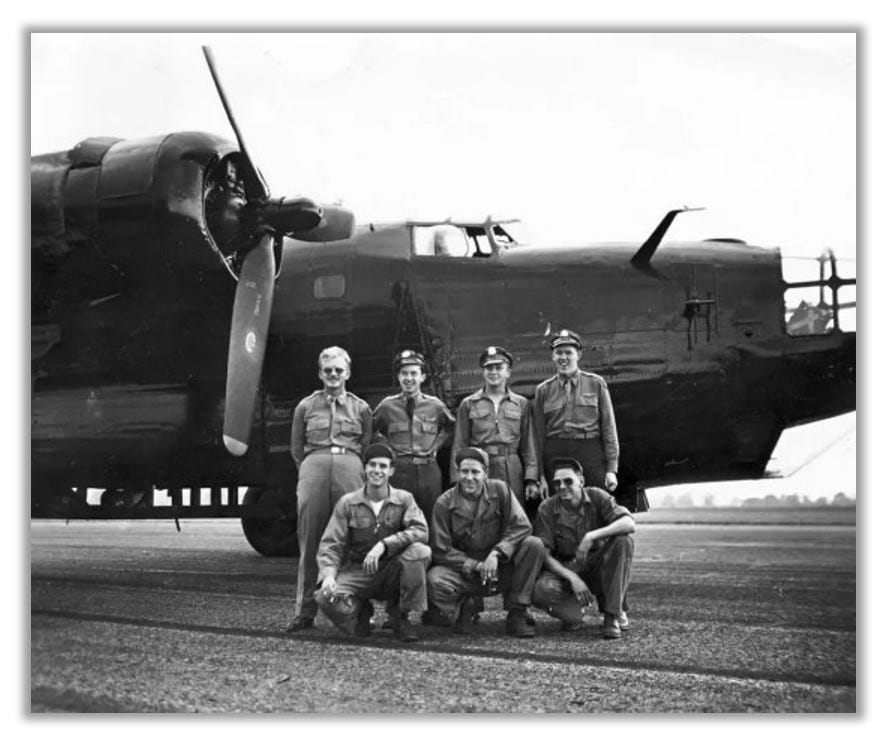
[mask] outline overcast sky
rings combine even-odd
[[[664,34],[374,34],[36,34],[31,36],[31,154],[65,150],[86,137],[104,135],[130,138],[184,130],[203,130],[233,137],[199,47],[209,43],[250,153],[276,195],[304,194],[323,201],[341,200],[363,221],[495,216],[522,218],[536,239],[553,242],[642,241],[668,209],[689,205],[708,209],[680,217],[667,236],[680,241],[727,235],[808,258],[831,246],[842,258],[856,256],[856,41],[855,34],[730,33]],[[829,495],[855,489],[854,415],[804,434],[775,461],[789,470],[829,442],[837,444],[792,477],[785,490]]]

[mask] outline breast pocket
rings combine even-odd
[[[491,433],[493,429],[492,408],[487,402],[477,402],[470,410],[471,436],[473,443],[480,443],[485,440]]]
[[[372,541],[375,535],[375,521],[372,516],[360,512],[352,514],[349,518],[349,529],[352,544],[358,544],[362,545]]]
[[[351,436],[360,436],[362,432],[362,427],[359,421],[346,418],[339,418],[336,422],[336,426],[339,433]]]
[[[560,393],[555,393],[548,397],[543,404],[544,413],[552,413],[563,409],[565,402],[564,396]]]
[[[306,418],[305,425],[306,432],[310,437],[324,438],[329,434],[330,424],[329,416],[324,414],[314,414]]]
[[[438,431],[438,423],[435,415],[418,415],[416,418],[419,424],[420,431],[430,435],[435,435]]]

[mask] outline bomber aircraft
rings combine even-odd
[[[81,518],[240,517],[249,543],[262,555],[295,554],[295,472],[289,450],[292,413],[298,401],[317,387],[317,353],[329,344],[346,347],[353,359],[350,389],[373,404],[395,388],[390,361],[401,348],[419,349],[430,362],[430,389],[452,407],[481,384],[478,355],[486,345],[502,344],[514,352],[513,389],[526,396],[553,371],[548,340],[560,328],[575,329],[586,342],[581,365],[606,377],[614,400],[622,453],[617,498],[631,508],[646,509],[644,488],[670,483],[761,478],[782,430],[856,409],[856,333],[843,328],[843,312],[855,303],[839,294],[856,280],[841,276],[832,251],[820,257],[818,277],[788,284],[781,273],[781,252],[727,237],[684,243],[662,242],[669,225],[687,207],[669,211],[643,242],[558,247],[524,245],[512,220],[441,220],[357,225],[349,210],[303,198],[273,198],[247,151],[207,50],[207,62],[238,142],[196,131],[139,139],[89,138],[62,152],[31,157],[31,515]],[[87,488],[102,489],[100,505],[87,504]],[[171,505],[156,505],[155,490],[168,490]],[[796,290],[802,300],[788,308],[786,300]],[[200,488],[210,488],[210,501],[200,501]]]

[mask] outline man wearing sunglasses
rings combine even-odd
[[[371,441],[372,417],[369,404],[345,389],[351,373],[349,353],[339,347],[328,347],[319,354],[319,375],[324,387],[300,401],[295,410],[292,425],[291,454],[298,468],[297,497],[297,533],[299,548],[298,576],[295,615],[287,626],[289,633],[313,627],[317,609],[314,593],[318,572],[316,559],[319,543],[336,502],[345,494],[362,487],[364,478],[361,456]]]
[[[400,393],[383,398],[372,414],[374,437],[386,443],[395,454],[395,472],[391,485],[410,492],[426,517],[427,522],[431,522],[434,503],[443,490],[443,480],[441,470],[436,460],[438,452],[450,438],[454,425],[454,417],[440,398],[421,393],[421,386],[426,380],[426,364],[423,356],[412,350],[403,350],[394,358],[393,367],[401,389]]]
[[[553,461],[552,495],[539,506],[534,532],[546,549],[544,568],[535,585],[533,597],[535,606],[563,622],[562,630],[578,630],[583,624],[584,609],[596,602],[603,613],[602,636],[608,639],[618,638],[630,626],[624,608],[633,559],[635,523],[629,511],[615,502],[614,498],[602,489],[584,486],[583,467],[577,460],[565,458]]]
[[[616,489],[619,458],[619,444],[613,408],[605,380],[600,376],[579,369],[582,346],[581,338],[575,332],[563,329],[552,338],[551,346],[556,375],[540,383],[536,388],[533,406],[533,420],[539,452],[548,482],[553,478],[549,467],[555,459],[563,457],[575,459],[583,465],[586,484],[603,488],[611,492]]]
[[[392,487],[388,481],[394,473],[394,454],[385,444],[371,444],[364,453],[365,485],[341,498],[336,505],[320,543],[317,558],[320,586],[315,598],[321,609],[344,633],[364,637],[371,635],[370,620],[373,614],[371,599],[384,599],[394,635],[402,642],[418,641],[418,634],[408,615],[426,609],[426,573],[432,553],[427,544],[428,529],[424,516],[409,492]]]
[[[527,608],[532,602],[532,591],[541,569],[545,552],[543,543],[531,536],[531,526],[520,505],[504,481],[487,479],[489,457],[482,449],[468,447],[456,453],[455,460],[458,470],[458,484],[442,494],[436,502],[430,531],[433,562],[428,574],[429,611],[435,611],[440,625],[454,622],[456,633],[467,634],[472,632],[472,619],[476,609],[475,598],[505,593],[509,608],[506,623],[507,634],[527,638],[535,636],[535,627],[526,617]]]

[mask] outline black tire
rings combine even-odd
[[[298,555],[297,528],[296,516],[292,510],[289,502],[295,498],[283,492],[268,488],[248,488],[243,500],[242,506],[262,506],[271,510],[276,514],[271,518],[242,517],[241,522],[244,534],[251,547],[260,554],[267,557],[293,557]]]

